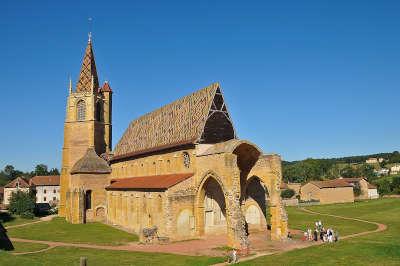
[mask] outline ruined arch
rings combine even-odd
[[[269,217],[270,213],[269,208],[269,194],[268,189],[263,182],[258,176],[252,176],[247,179],[245,190],[245,196],[243,204],[244,210],[243,210],[246,221],[248,225],[248,230],[266,230],[268,225]]]
[[[225,195],[226,195],[224,186],[220,178],[216,174],[212,172],[208,172],[202,179],[199,186],[197,191],[196,202],[196,226],[198,235],[211,234],[227,234],[227,226],[226,222],[227,218],[226,209],[227,204]]]

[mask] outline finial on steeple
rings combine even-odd
[[[73,93],[72,92],[72,80],[70,75],[69,80],[69,94]]]
[[[91,43],[92,35],[92,19],[90,16],[88,19],[89,28],[88,39],[88,43]]]

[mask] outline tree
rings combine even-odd
[[[391,192],[391,186],[390,182],[386,179],[385,179],[381,181],[377,184],[379,194],[383,195],[388,194],[392,193]]]
[[[354,194],[356,197],[360,196],[362,191],[361,190],[360,184],[357,182],[354,184],[353,190]]]
[[[33,195],[29,192],[25,192],[20,190],[17,191],[12,193],[10,198],[9,207],[9,211],[14,214],[19,215],[26,218],[33,218],[34,216],[35,204],[35,199]]]
[[[49,171],[49,175],[60,175],[59,170],[57,168],[53,168]]]
[[[293,197],[295,195],[295,191],[292,189],[286,189],[282,191],[281,192],[281,197],[285,199],[289,199]]]
[[[400,176],[395,176],[395,178],[394,176],[390,185],[390,187],[393,193],[398,194],[400,194]]]
[[[348,178],[357,177],[361,174],[357,171],[357,170],[350,166],[347,166],[340,171],[342,177]]]
[[[14,166],[10,165],[6,165],[4,169],[4,173],[6,174],[9,179],[12,179],[13,173],[14,175],[15,170]]]
[[[34,171],[35,173],[35,175],[44,176],[44,175],[48,175],[48,169],[47,165],[43,164],[39,164],[37,165],[36,166]]]

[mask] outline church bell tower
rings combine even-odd
[[[62,155],[60,194],[59,216],[66,217],[66,194],[70,187],[71,169],[78,160],[83,157],[89,148],[93,148],[99,157],[100,155],[111,152],[112,122],[112,91],[110,86],[107,81],[100,87],[95,61],[92,44],[91,34],[89,34],[89,39],[86,48],[78,80],[74,91],[70,79],[69,92],[66,107],[66,114],[64,126],[64,141]]]

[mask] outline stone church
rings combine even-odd
[[[64,142],[62,154],[62,165],[59,215],[72,223],[83,223],[91,221],[100,221],[121,227],[141,235],[142,229],[157,226],[159,235],[174,240],[190,239],[207,235],[223,235],[227,237],[227,245],[244,249],[248,244],[248,234],[256,230],[270,232],[271,240],[281,240],[287,237],[287,216],[280,199],[281,167],[280,155],[266,154],[255,144],[238,138],[219,83],[215,83],[133,120],[112,150],[112,90],[108,82],[100,85],[91,41],[89,37],[78,81],[74,90],[70,81],[64,128]]]

